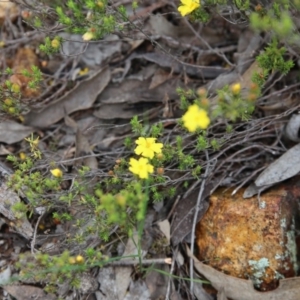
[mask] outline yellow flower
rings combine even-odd
[[[86,32],[82,37],[83,40],[86,41],[92,40],[94,38],[94,34],[91,32]]]
[[[63,173],[60,169],[56,168],[57,169],[50,170],[51,174],[55,177],[62,177],[63,175]]]
[[[102,1],[98,1],[97,3],[96,1],[96,5],[101,8],[103,8],[104,5]]]
[[[20,85],[16,84],[18,83],[13,83],[11,87],[11,91],[15,93],[19,93],[20,91]]]
[[[10,114],[15,114],[16,112],[16,108],[14,107],[10,107],[9,106],[8,111]]]
[[[54,38],[51,42],[51,46],[56,49],[60,47],[60,41],[59,40],[55,38],[55,40]]]
[[[9,98],[6,98],[4,101],[4,103],[8,106],[12,106],[13,104],[13,100]]]
[[[143,179],[147,179],[149,175],[149,173],[153,173],[154,171],[154,167],[150,164],[148,163],[148,159],[146,158],[141,158],[138,160],[131,158],[129,163],[130,165],[129,169],[132,173],[137,175],[141,178]]]
[[[30,138],[25,138],[25,142],[26,141],[30,144],[31,152],[34,152],[38,150],[39,141],[39,137],[38,136],[35,140],[33,137],[33,135],[32,133]]]
[[[73,257],[69,257],[69,259],[68,260],[70,264],[75,264],[76,263],[76,259]]]
[[[205,129],[207,128],[210,123],[210,120],[208,116],[206,111],[200,108],[199,107],[198,105],[194,104],[189,107],[187,111],[183,116],[182,119],[185,127],[191,132],[195,132],[198,128]]]
[[[117,204],[118,204],[123,207],[124,207],[126,203],[126,199],[127,200],[125,196],[119,194],[119,195],[116,196],[116,200]]]
[[[241,90],[241,86],[240,83],[235,83],[237,84],[234,84],[231,86],[231,90],[234,95],[238,95],[239,94]]]
[[[80,76],[84,76],[85,75],[89,72],[89,68],[85,67],[84,69],[80,69],[79,74]]]
[[[30,144],[31,144],[35,147],[37,147],[39,144],[39,135],[34,141],[32,137],[32,139]]]
[[[78,264],[81,264],[85,261],[84,260],[83,256],[79,255],[77,255],[75,259]]]
[[[20,158],[23,162],[26,158],[26,154],[24,152],[20,152],[19,155]]]
[[[191,12],[200,7],[200,0],[181,0],[182,5],[178,7],[178,10],[182,16],[184,16],[191,13]]]
[[[163,144],[161,143],[156,143],[156,138],[148,138],[140,137],[137,141],[136,139],[136,144],[138,145],[135,150],[134,150],[137,155],[141,155],[148,158],[152,159],[154,157],[154,153],[160,154],[162,151]]]

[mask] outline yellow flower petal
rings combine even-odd
[[[189,14],[199,7],[200,7],[200,1],[198,0],[181,0],[181,3],[182,5],[178,7],[178,10],[182,16]]]
[[[146,157],[147,157],[151,159],[154,157],[154,152],[152,148],[145,148],[142,153],[143,156]]]
[[[129,163],[130,165],[129,170],[133,173],[135,174],[137,172],[134,170],[138,169],[138,161],[136,159],[132,158],[131,158]]]
[[[239,94],[241,90],[241,86],[240,83],[235,83],[237,84],[234,84],[231,86],[231,90],[234,95],[238,95]]]
[[[198,128],[202,129],[206,129],[209,125],[210,124],[210,120],[208,116],[206,111],[198,107],[198,105],[194,104],[189,107],[187,112],[186,112],[182,118],[185,127],[191,132],[195,132]]]
[[[179,5],[178,10],[182,16],[185,16],[190,13],[188,8],[185,6],[180,6]]]
[[[141,155],[148,158],[152,159],[153,158],[155,153],[161,153],[162,151],[163,144],[161,143],[156,143],[156,138],[147,138],[141,137],[135,141],[138,146],[134,150],[137,155]]]
[[[94,38],[94,34],[91,32],[86,32],[82,37],[83,40],[86,41],[92,40]]]
[[[69,257],[69,260],[68,260],[70,264],[75,264],[76,263],[76,259],[73,257]]]
[[[20,152],[19,156],[21,160],[25,160],[26,158],[26,154],[24,152]]]
[[[85,68],[80,70],[79,73],[80,76],[86,75],[89,71],[89,68],[85,67]]]
[[[153,173],[154,172],[154,168],[153,165],[148,164],[147,167],[148,174],[149,173]]]
[[[39,137],[38,137],[34,140],[32,140],[32,144],[37,147],[39,144]]]
[[[147,179],[148,178],[148,174],[146,169],[142,169],[139,173],[140,174],[138,174],[141,179]]]
[[[51,46],[54,48],[59,48],[60,46],[60,41],[59,40],[55,38],[55,40],[54,38],[51,42]]]
[[[147,179],[149,175],[149,173],[153,173],[154,172],[154,168],[153,166],[149,164],[148,159],[144,158],[141,158],[138,160],[131,158],[129,163],[130,165],[129,169],[132,173],[137,175],[142,179]]]
[[[153,144],[152,148],[154,152],[158,154],[161,153],[163,145],[162,143],[157,143]]]
[[[134,151],[136,153],[134,154],[140,155],[144,150],[144,146],[142,145],[140,145],[136,147]]]

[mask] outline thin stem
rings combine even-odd
[[[195,243],[195,233],[196,225],[198,217],[199,209],[202,198],[204,191],[206,179],[208,177],[209,169],[210,169],[209,166],[210,166],[209,161],[208,151],[205,151],[207,163],[204,177],[201,183],[201,186],[199,191],[196,205],[195,210],[195,214],[194,214],[192,230],[191,235],[191,253],[194,253]],[[190,286],[190,290],[192,294],[194,289],[193,272],[193,266],[194,266],[193,262],[193,258],[191,256],[190,261],[190,279],[191,277]]]

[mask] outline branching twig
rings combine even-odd
[[[36,240],[37,230],[40,222],[44,214],[41,214],[38,219],[36,223],[34,232],[33,237],[31,243],[31,252],[34,256],[35,252],[34,254],[35,248],[34,250]]]
[[[169,276],[167,290],[165,300],[169,300],[169,296],[171,291],[171,282],[172,278],[173,277]],[[174,258],[172,261],[170,272],[171,276],[172,275],[174,271],[175,263],[176,260]],[[178,251],[178,247],[176,247],[176,251],[175,249],[173,256],[174,257],[176,256]]]
[[[202,181],[197,200],[193,222],[191,236],[191,253],[194,253],[195,239],[195,232],[199,209],[202,198],[204,191],[206,180],[207,176],[208,177],[210,163],[209,165],[209,158],[208,151],[205,151],[207,163],[205,172],[204,177]],[[193,258],[190,258],[190,280],[191,278],[190,285],[190,290],[192,294],[193,292],[194,287],[193,276]]]

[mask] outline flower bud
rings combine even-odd
[[[202,103],[200,104],[206,107],[209,106],[209,100],[207,98],[203,98],[200,103]]]
[[[231,86],[231,90],[234,95],[238,95],[239,94],[241,90],[241,86],[240,83],[235,83],[237,84],[234,84]]]
[[[162,160],[164,157],[165,156],[161,153],[157,153],[156,156],[157,159]]]
[[[76,259],[74,257],[70,257],[69,260],[70,265],[71,264],[75,264],[76,263]]]
[[[163,175],[164,173],[164,168],[160,167],[158,168],[157,169],[157,174],[159,175]]]
[[[86,32],[82,37],[83,40],[85,41],[89,41],[93,39],[94,38],[94,34],[91,32]]]
[[[77,255],[75,261],[76,259],[76,263],[80,264],[84,263],[84,259],[83,256],[79,255]]]
[[[55,38],[55,40],[54,38],[51,42],[51,46],[56,49],[60,47],[60,41],[59,40]]]
[[[11,114],[15,114],[16,112],[16,108],[14,107],[9,107],[8,112]]]
[[[26,159],[26,154],[24,152],[20,152],[19,155],[19,156],[22,161]]]
[[[197,90],[197,94],[201,97],[206,97],[207,93],[207,90],[204,88],[200,88]]]
[[[11,106],[13,103],[12,99],[8,98],[7,97],[4,101],[4,102],[7,106]]]
[[[51,174],[55,177],[58,177],[59,178],[63,176],[63,173],[60,169],[56,168],[57,169],[50,170]]]
[[[20,91],[20,85],[16,84],[18,83],[13,83],[11,89],[11,91],[15,93],[19,93]]]
[[[117,203],[121,206],[124,207],[126,203],[126,197],[125,197],[122,195],[117,195],[116,198]]]
[[[46,67],[48,64],[49,63],[45,60],[44,59],[41,63],[42,68],[43,67]]]

